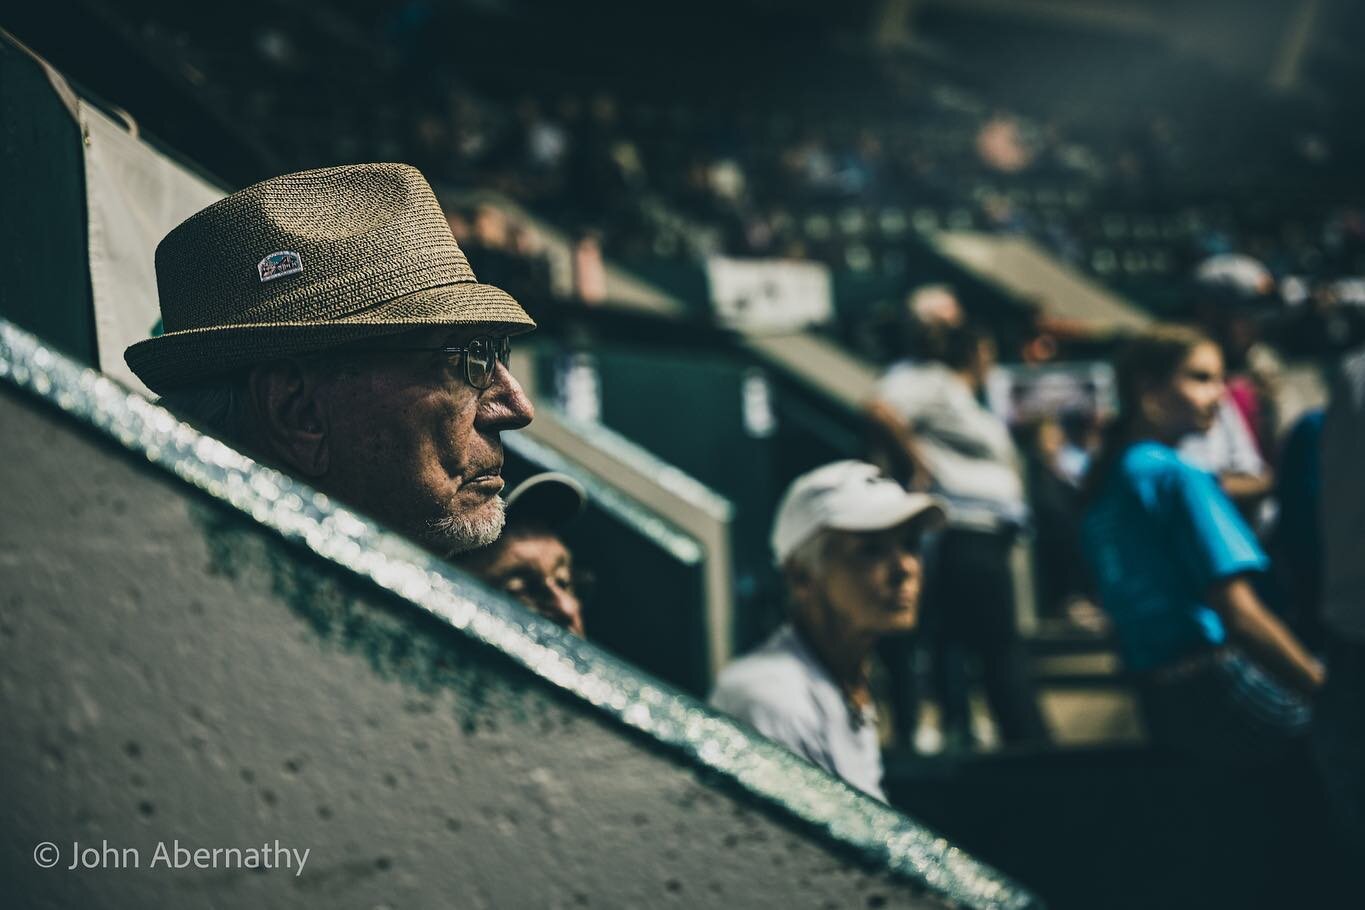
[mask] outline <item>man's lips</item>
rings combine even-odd
[[[505,483],[500,474],[500,468],[494,468],[471,477],[464,482],[463,486],[470,487],[482,491],[496,493],[502,490]]]

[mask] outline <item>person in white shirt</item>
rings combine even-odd
[[[1261,455],[1245,419],[1227,394],[1220,400],[1214,424],[1207,431],[1189,436],[1181,442],[1177,450],[1183,458],[1217,477],[1224,491],[1245,514],[1254,515],[1253,509],[1271,492],[1274,482],[1274,474]]]
[[[973,739],[966,658],[977,656],[987,703],[1003,743],[1044,745],[1051,737],[1038,703],[1026,653],[1018,633],[1011,553],[1018,532],[1028,523],[1020,459],[1007,425],[981,402],[982,388],[996,360],[993,338],[979,327],[965,323],[927,331],[923,362],[899,362],[888,370],[865,409],[868,423],[894,473],[911,487],[942,495],[947,504],[947,527],[929,555],[924,631],[932,656],[932,678],[941,709],[943,739],[955,750],[968,747]],[[909,722],[917,706],[906,703],[898,713]],[[906,673],[893,667],[892,676]]]
[[[875,466],[857,461],[837,461],[801,476],[788,489],[779,507],[772,534],[773,551],[785,578],[789,619],[765,644],[721,671],[710,703],[868,794],[885,802],[881,784],[883,770],[875,712],[868,681],[869,660],[874,646],[882,637],[915,627],[921,583],[919,547],[924,534],[943,520],[943,509],[931,495],[910,492],[881,474]]]

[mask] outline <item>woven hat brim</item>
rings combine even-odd
[[[359,312],[323,322],[293,322],[218,326],[172,332],[135,343],[125,351],[125,362],[146,386],[159,395],[264,361],[318,351],[369,337],[380,337],[427,326],[487,326],[494,331],[519,334],[535,329],[535,322],[510,295],[493,285],[463,282],[426,289],[378,304]]]

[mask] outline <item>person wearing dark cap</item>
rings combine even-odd
[[[226,441],[285,470],[443,555],[469,550],[495,540],[503,524],[501,432],[529,424],[533,407],[507,368],[511,336],[532,330],[535,324],[516,301],[496,287],[480,283],[452,235],[432,190],[419,172],[403,164],[367,164],[306,171],[266,180],[217,201],[173,229],[158,245],[155,258],[163,334],[129,346],[124,357],[135,374],[173,410]]]
[[[865,462],[839,460],[801,476],[789,487],[779,506],[772,533],[773,552],[786,582],[789,621],[759,648],[724,668],[710,697],[711,704],[870,795],[886,801],[881,788],[883,766],[868,676],[871,651],[883,637],[915,628],[921,582],[920,545],[925,533],[942,523],[943,508],[933,496],[908,491]]]
[[[548,472],[530,477],[515,488],[507,497],[505,529],[501,537],[493,544],[468,554],[457,561],[458,565],[520,601],[528,608],[580,636],[584,636],[584,617],[571,554],[561,533],[583,510],[587,502],[585,490],[576,480],[564,474]]]

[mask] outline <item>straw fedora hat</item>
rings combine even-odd
[[[266,180],[221,199],[174,228],[157,246],[155,263],[164,334],[132,344],[124,353],[128,366],[158,395],[263,360],[320,350],[362,338],[431,325],[488,325],[491,331],[515,334],[531,330],[536,324],[512,297],[496,287],[480,283],[454,239],[430,185],[416,169],[402,164],[366,164],[305,171]]]

